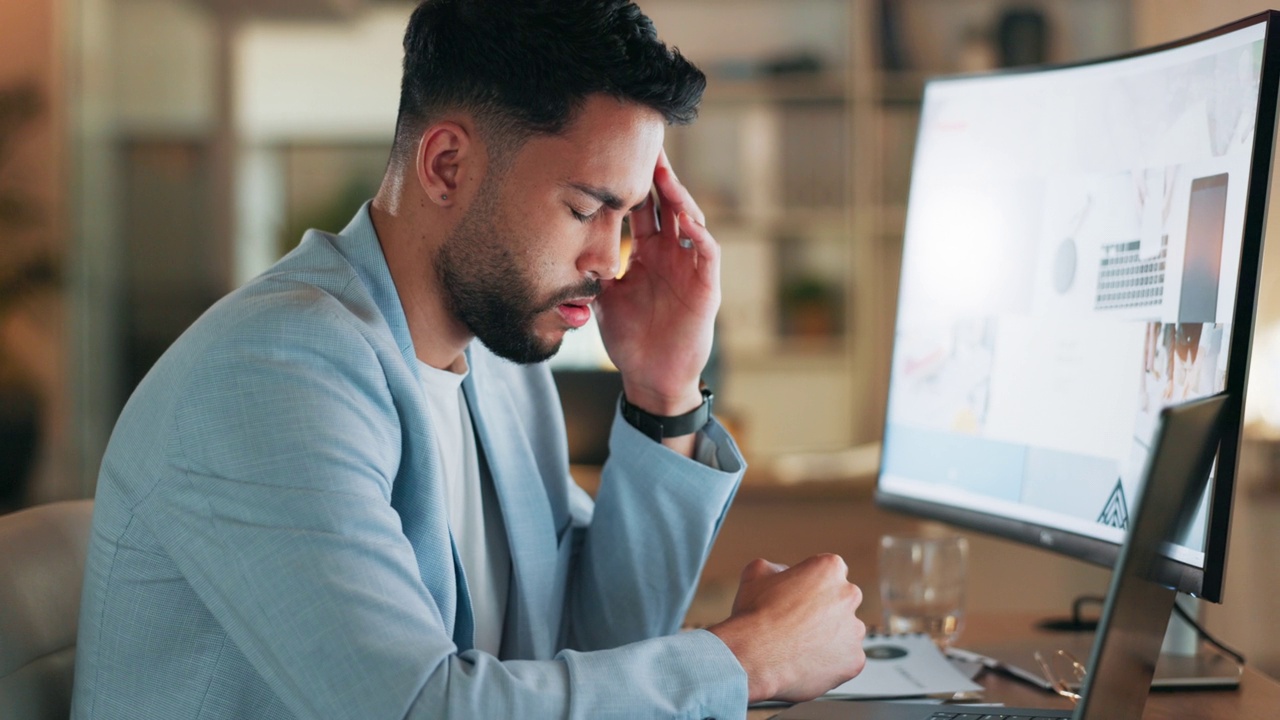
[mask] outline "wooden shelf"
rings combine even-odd
[[[726,354],[735,371],[741,372],[764,371],[789,371],[798,373],[844,369],[848,361],[847,340],[844,336],[812,338],[775,335],[772,347],[749,350],[743,348],[725,347]]]
[[[710,103],[803,103],[844,104],[847,94],[847,85],[843,77],[834,72],[808,74],[784,74],[740,79],[709,76],[703,102]]]
[[[763,211],[751,212],[734,208],[710,206],[703,208],[707,215],[708,226],[714,233],[717,228],[750,229],[774,235],[786,232],[799,230],[801,234],[817,230],[832,231],[842,231],[847,223],[847,211],[845,207],[828,205],[811,207],[779,207]]]

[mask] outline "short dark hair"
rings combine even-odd
[[[649,107],[661,114],[669,124],[687,124],[694,120],[706,82],[704,74],[692,63],[658,39],[653,23],[634,3],[623,0],[424,0],[411,14],[404,40],[405,54],[393,157],[413,153],[422,130],[447,112],[461,110],[471,113],[493,155],[516,148],[531,135],[560,133],[589,95],[604,94]]]

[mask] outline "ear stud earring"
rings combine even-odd
[[[447,194],[442,194],[441,196],[441,200],[447,200],[448,196]]]

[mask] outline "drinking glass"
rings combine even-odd
[[[881,539],[879,561],[881,602],[886,630],[890,633],[927,633],[940,647],[946,647],[960,634],[963,623],[968,542],[963,537],[906,537],[886,536]]]

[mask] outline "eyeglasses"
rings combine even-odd
[[[1075,679],[1075,686],[1082,685],[1087,673],[1086,667],[1067,651],[1059,649],[1047,659],[1040,651],[1035,651],[1034,656],[1044,675],[1055,693],[1071,700],[1074,706],[1081,699],[1081,695],[1073,690],[1071,685],[1064,679],[1065,675],[1061,670],[1066,669]]]

